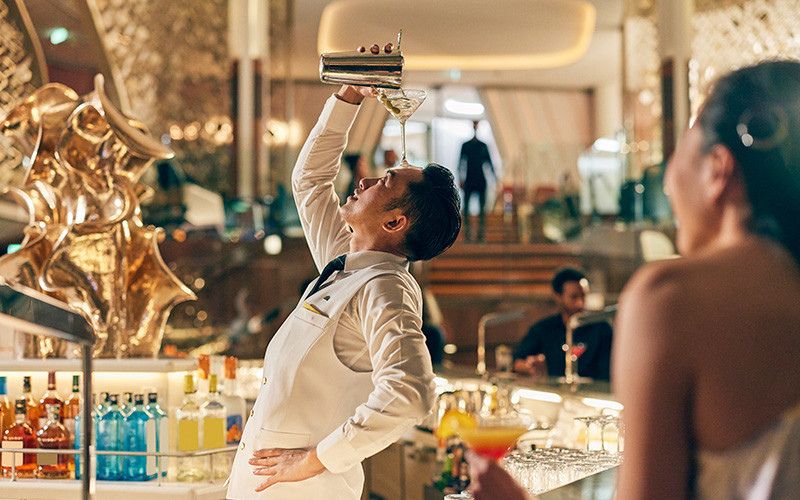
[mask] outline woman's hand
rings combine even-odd
[[[470,467],[470,491],[476,500],[528,500],[529,498],[525,490],[516,483],[513,477],[492,460],[481,456],[471,451],[467,451],[467,460]]]

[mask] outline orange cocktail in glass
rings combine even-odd
[[[472,428],[461,428],[458,432],[463,441],[475,452],[481,455],[492,459],[498,461],[504,457],[516,444],[518,438],[527,432],[527,426],[521,425],[491,425],[491,422],[486,425],[482,425]]]

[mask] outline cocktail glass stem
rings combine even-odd
[[[406,139],[405,124],[405,120],[401,121],[400,120],[401,132],[402,155],[402,164],[408,163],[406,153]]]

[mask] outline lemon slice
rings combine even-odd
[[[458,434],[460,429],[475,429],[478,425],[477,419],[473,415],[458,409],[450,409],[444,414],[436,431],[436,436],[440,439],[445,439],[454,435]]]

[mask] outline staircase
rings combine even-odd
[[[429,263],[426,277],[432,292],[438,296],[487,297],[500,298],[527,298],[550,294],[550,281],[555,270],[565,266],[580,267],[581,261],[577,248],[567,245],[542,244],[500,243],[471,244],[459,241],[446,252]]]

